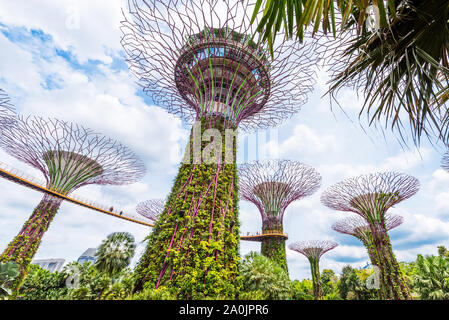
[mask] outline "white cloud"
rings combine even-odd
[[[99,60],[105,63],[113,62],[109,52],[117,53],[120,48],[120,32],[119,28],[122,17],[121,10],[122,1],[99,0],[93,1],[87,0],[67,1],[37,0],[30,0],[26,1],[1,1],[0,6],[0,21],[7,25],[25,27],[29,29],[41,30],[52,36],[57,46],[74,54],[82,64],[89,59],[94,60]]]

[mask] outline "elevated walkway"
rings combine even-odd
[[[118,209],[113,209],[113,206],[107,206],[76,195],[71,194],[70,196],[48,189],[45,182],[29,175],[0,161],[0,177],[37,191],[51,195],[98,212],[136,223],[150,227],[154,226],[149,219],[128,213]]]
[[[266,230],[261,233],[252,234],[248,233],[247,234],[246,236],[241,236],[240,238],[241,240],[250,241],[255,241],[259,242],[265,240],[263,239],[272,238],[284,238],[286,241],[288,238],[288,234],[282,233],[281,231],[277,230]]]

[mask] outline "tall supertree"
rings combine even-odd
[[[69,194],[80,187],[91,184],[106,185],[120,185],[132,183],[142,178],[145,172],[145,168],[141,160],[129,148],[114,140],[95,133],[91,130],[75,124],[53,119],[46,119],[38,117],[26,117],[18,116],[15,125],[0,128],[0,147],[12,156],[41,171],[44,176],[49,189],[65,195]],[[59,208],[62,200],[46,194],[23,226],[19,233],[9,244],[0,257],[0,261],[14,261],[20,265],[20,275],[14,285],[17,289],[25,274],[27,267],[38,249],[42,238]]]
[[[361,216],[355,215],[336,222],[332,225],[332,229],[340,233],[352,235],[361,241],[367,250],[370,260],[372,265],[377,265],[379,258],[376,251],[373,237],[369,223],[363,218]],[[401,216],[392,214],[386,214],[385,219],[385,224],[386,232],[394,228],[395,228],[403,223],[403,219]],[[382,283],[379,289],[379,299],[385,299],[387,296],[385,289],[388,285],[386,283]],[[382,281],[384,279],[379,279]]]
[[[9,97],[4,90],[0,88],[0,126],[5,125],[9,125],[13,124],[15,118],[14,116],[16,115],[14,106],[10,103],[10,99]]]
[[[166,200],[164,199],[150,199],[139,203],[136,208],[137,213],[145,217],[154,222],[156,222],[163,211],[165,206]]]
[[[323,296],[319,267],[319,262],[322,255],[338,246],[338,243],[333,241],[323,240],[312,240],[308,241],[303,241],[294,243],[289,245],[288,249],[296,251],[306,256],[309,261],[311,269],[312,278],[314,295],[315,300],[321,299]]]
[[[314,193],[319,188],[321,181],[321,177],[317,171],[311,167],[299,162],[287,160],[273,160],[264,162],[256,162],[249,164],[242,164],[238,169],[239,177],[240,197],[255,204],[259,211],[262,219],[261,254],[275,261],[287,271],[287,265],[285,247],[285,237],[283,236],[283,218],[286,208],[294,201],[299,200]]]
[[[238,191],[236,167],[236,129],[248,130],[273,126],[297,112],[305,102],[314,82],[314,52],[312,46],[288,41],[277,41],[274,45],[273,60],[266,51],[266,44],[252,37],[255,27],[250,23],[254,5],[246,1],[186,0],[131,0],[121,28],[123,33],[122,42],[131,71],[137,78],[143,89],[157,105],[193,124],[185,155],[164,210],[154,228],[147,248],[137,266],[136,291],[145,285],[157,288],[161,285],[177,288],[179,298],[190,299],[209,297],[233,297],[240,286],[237,280],[239,253]]]
[[[411,294],[407,284],[402,274],[398,263],[393,252],[387,230],[386,212],[390,207],[414,195],[419,189],[419,181],[415,178],[411,176],[399,173],[391,172],[383,172],[373,174],[363,175],[345,180],[329,188],[322,194],[321,199],[322,203],[332,209],[341,211],[354,212],[366,220],[370,227],[373,238],[375,250],[378,258],[375,264],[380,270],[381,282],[387,286],[383,289],[388,299],[412,299]]]

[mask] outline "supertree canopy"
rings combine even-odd
[[[341,211],[354,212],[366,220],[370,227],[377,258],[375,265],[379,268],[381,275],[381,283],[386,287],[380,288],[386,298],[401,299],[411,299],[411,295],[392,250],[391,243],[387,232],[388,228],[387,226],[386,211],[392,206],[414,195],[419,189],[419,181],[415,178],[408,175],[392,172],[385,172],[359,176],[345,180],[329,188],[322,194],[321,199],[322,203],[330,208]]]
[[[10,102],[10,99],[3,89],[0,89],[0,126],[7,125],[11,125],[13,122],[15,114],[16,115],[14,107]]]
[[[307,257],[310,263],[311,269],[312,278],[314,294],[315,299],[317,300],[322,298],[323,294],[321,283],[319,267],[319,262],[322,255],[338,246],[337,242],[325,240],[311,240],[309,241],[303,241],[294,243],[289,245],[288,248],[295,251],[300,253]]]
[[[240,286],[237,276],[239,255],[238,193],[236,167],[236,141],[237,129],[247,130],[273,126],[296,113],[305,102],[314,82],[314,52],[312,46],[291,41],[277,41],[274,45],[273,60],[265,49],[265,43],[253,38],[255,27],[250,23],[254,5],[246,1],[186,0],[130,0],[121,29],[123,34],[122,42],[131,71],[137,78],[138,82],[155,103],[193,125],[185,156],[163,212],[155,225],[146,250],[137,267],[136,290],[141,290],[144,285],[156,288],[162,285],[177,289],[179,298],[190,299],[209,297],[234,297]]]
[[[75,124],[53,119],[46,119],[38,117],[29,117],[25,118],[18,116],[15,125],[0,128],[1,137],[0,146],[12,156],[41,171],[45,177],[48,189],[67,195],[79,187],[90,184],[111,185],[120,185],[134,182],[142,178],[145,172],[145,168],[142,162],[130,149],[116,141],[95,133],[91,130]],[[14,284],[18,287],[25,274],[27,267],[37,250],[44,234],[58,210],[62,200],[51,196],[45,195],[19,233],[8,246],[0,257],[0,261],[14,261],[19,264],[21,275]]]
[[[250,22],[254,6],[254,1],[178,0],[151,0],[147,1],[129,0],[129,13],[122,25],[122,44],[127,53],[131,71],[136,75],[144,91],[151,95],[155,102],[175,114],[190,122],[204,118],[224,118],[228,126],[246,129],[272,126],[297,112],[299,107],[305,103],[314,83],[314,55],[312,45],[298,45],[293,41],[279,41],[274,44],[273,59],[271,59],[265,44],[253,39],[254,27]]]
[[[317,171],[311,167],[302,163],[288,160],[273,160],[264,162],[256,162],[249,164],[242,164],[238,169],[239,177],[240,197],[255,204],[259,210],[262,218],[262,235],[267,235],[261,238],[261,253],[266,256],[274,260],[287,271],[287,265],[285,249],[285,237],[278,236],[283,233],[283,218],[285,210],[291,202],[301,199],[312,194],[319,188],[321,181],[321,177]]]
[[[159,217],[162,213],[164,209],[166,201],[165,199],[150,199],[139,203],[136,208],[137,213],[155,222],[157,221]]]

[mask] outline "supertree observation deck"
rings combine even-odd
[[[261,241],[261,253],[266,256],[274,260],[287,271],[287,265],[285,249],[285,241],[287,237],[283,231],[283,218],[286,208],[294,201],[299,200],[314,193],[319,187],[321,183],[321,177],[317,171],[311,167],[302,163],[288,160],[273,160],[264,162],[256,162],[249,164],[242,164],[238,169],[239,177],[240,197],[255,204],[261,214],[262,222],[262,234],[256,238],[252,237],[243,238],[241,239],[253,241],[257,240]]]
[[[255,7],[253,1],[178,0],[161,1],[157,0],[143,1],[131,0],[129,4],[129,13],[122,25],[122,44],[127,53],[131,71],[138,79],[144,91],[151,95],[155,102],[174,114],[179,115],[190,123],[204,118],[220,118],[229,126],[247,129],[273,126],[297,112],[299,107],[307,101],[307,94],[313,90],[315,65],[313,45],[296,45],[294,41],[280,41],[274,44],[273,58],[271,60],[265,44],[253,39],[254,27],[250,22],[250,15]]]
[[[47,183],[47,189],[56,191],[60,194],[67,195],[82,186],[91,184],[108,185],[121,185],[134,182],[142,178],[145,172],[145,168],[141,160],[129,149],[118,142],[104,136],[98,135],[91,130],[75,124],[53,119],[46,119],[38,117],[27,117],[17,116],[15,126],[0,127],[0,147],[13,157],[41,171]],[[58,210],[63,199],[46,193],[41,201],[16,237],[11,242],[0,257],[0,261],[13,261],[19,264],[21,275],[14,284],[18,287],[25,274],[28,265],[38,249],[42,238]]]
[[[381,276],[381,294],[388,299],[411,299],[410,291],[405,281],[393,252],[387,230],[386,211],[394,205],[414,195],[419,189],[419,181],[415,178],[411,176],[399,173],[391,172],[364,175],[348,179],[337,184],[327,189],[321,196],[321,202],[330,208],[341,211],[353,212],[364,218],[370,227],[371,232],[377,257],[375,265],[379,268]]]
[[[150,199],[139,203],[136,208],[137,213],[150,220],[154,222],[156,222],[163,211],[165,206],[166,200],[164,199]]]
[[[15,116],[16,115],[14,106],[10,103],[10,99],[9,97],[3,89],[0,89],[0,126],[10,125],[13,124]]]
[[[163,212],[155,225],[147,249],[138,264],[135,290],[140,291],[144,285],[158,287],[162,285],[179,289],[179,298],[187,299],[220,298],[234,298],[238,291],[237,277],[239,254],[238,194],[236,159],[237,130],[250,130],[275,126],[299,111],[313,88],[316,62],[313,46],[306,41],[303,45],[291,40],[274,42],[273,59],[266,50],[266,44],[253,37],[256,27],[250,23],[255,2],[229,0],[130,0],[121,27],[123,35],[122,42],[130,69],[143,89],[155,103],[193,125],[184,158]]]
[[[327,252],[333,249],[339,245],[335,241],[321,240],[310,240],[308,241],[304,241],[293,243],[288,246],[289,249],[297,252],[302,254],[308,258],[310,264],[313,286],[315,300],[319,300],[323,297],[323,293],[321,283],[319,267],[319,262],[321,257]]]

